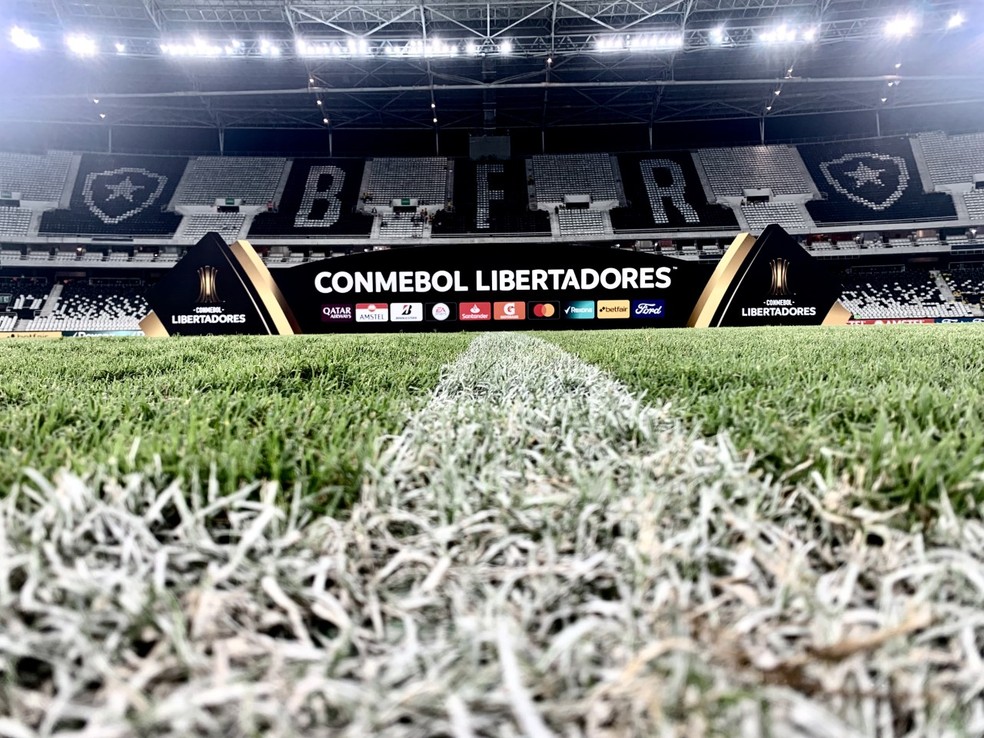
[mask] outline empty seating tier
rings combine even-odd
[[[563,203],[565,196],[589,195],[592,201],[621,201],[611,158],[608,154],[573,154],[571,155],[540,155],[532,157],[532,176],[538,204],[550,204]]]
[[[0,207],[0,236],[10,237],[13,236],[27,236],[29,233],[32,215],[31,211],[23,208]]]
[[[952,199],[944,193],[925,194],[921,185],[909,140],[905,138],[887,138],[857,142],[800,146],[799,151],[824,199],[807,203],[807,208],[816,223],[833,224],[862,224],[866,222],[899,222],[955,219],[956,215]]]
[[[549,215],[543,211],[530,211],[525,163],[521,160],[476,163],[469,160],[455,162],[452,208],[437,212],[432,227],[432,235],[471,234],[550,234]]]
[[[197,242],[207,233],[216,232],[228,242],[234,241],[239,237],[239,233],[245,222],[247,216],[237,213],[212,213],[210,214],[195,214],[186,216],[178,234],[181,238]]]
[[[984,224],[984,190],[974,190],[963,195],[971,222],[975,225],[980,225]]]
[[[243,205],[263,205],[273,200],[287,164],[287,159],[276,157],[199,157],[191,160],[178,188],[175,205],[213,205],[218,198],[240,198]]]
[[[707,177],[713,195],[717,198],[742,197],[745,189],[770,189],[775,196],[809,195],[813,190],[794,148],[781,145],[711,149],[702,149],[697,154]]]
[[[961,302],[947,301],[943,296],[933,276],[927,272],[906,272],[884,273],[877,272],[860,275],[846,275],[842,280],[842,303],[858,319],[928,318],[941,317],[966,317],[972,314],[967,305]]]
[[[180,158],[141,156],[121,156],[88,154],[82,156],[81,166],[74,187],[69,210],[54,210],[43,214],[40,229],[41,234],[100,235],[142,235],[167,237],[174,233],[181,221],[181,215],[164,211],[173,195],[186,165],[186,159]]]
[[[380,218],[379,240],[422,238],[424,233],[425,217],[421,215],[397,212],[384,214]]]
[[[962,183],[973,183],[976,176],[984,175],[984,134],[973,134],[949,136],[939,132],[919,134],[918,141],[922,148],[933,185],[939,186]]]
[[[668,152],[645,155],[623,155],[618,158],[625,193],[629,205],[610,211],[614,230],[635,230],[666,229],[683,230],[699,228],[736,228],[738,224],[733,212],[728,208],[708,203],[690,153]]]
[[[770,202],[742,205],[741,209],[751,231],[755,233],[761,233],[768,225],[778,224],[788,231],[795,232],[807,232],[811,227],[807,219],[802,205],[789,202]]]
[[[444,206],[447,198],[447,184],[451,161],[441,157],[414,157],[410,158],[375,158],[369,164],[370,170],[363,195],[368,206],[375,204],[388,206],[395,199],[416,199],[421,206]]]
[[[584,209],[571,209],[561,208],[557,213],[561,236],[570,239],[576,239],[588,236],[603,236],[607,235],[604,212]]]
[[[19,192],[23,201],[55,202],[59,201],[65,188],[74,155],[67,152],[49,152],[43,155],[0,153],[0,192]]]
[[[364,165],[361,160],[301,159],[293,161],[290,174],[276,212],[264,212],[255,217],[249,236],[292,236],[301,237],[324,236],[368,236],[372,227],[372,219],[358,212],[357,208]]]
[[[947,272],[943,272],[942,275],[948,284],[955,298],[970,305],[984,307],[984,267],[959,267]]]
[[[20,322],[17,330],[139,330],[139,321],[150,310],[144,295],[146,287],[138,280],[114,280],[110,279],[86,280],[67,280],[50,315]]]

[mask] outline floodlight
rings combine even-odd
[[[12,43],[18,48],[24,50],[37,50],[41,48],[41,44],[39,38],[33,35],[24,29],[18,26],[13,26],[10,31],[9,36]]]
[[[513,45],[510,40],[506,39],[501,42],[499,46],[499,50],[501,54],[507,55],[512,53],[513,49]]]
[[[723,26],[714,27],[710,32],[710,39],[713,44],[717,45],[721,45],[725,43],[725,30]]]
[[[65,38],[65,42],[66,46],[70,52],[76,55],[84,57],[93,56],[98,52],[98,44],[91,38],[81,34],[68,34]]]
[[[963,25],[966,19],[962,12],[957,12],[951,15],[947,23],[947,29],[950,30],[957,28]]]
[[[116,52],[119,54],[125,53],[126,49],[126,45],[121,42],[117,42],[115,45]]]
[[[916,19],[910,14],[895,17],[886,23],[884,31],[886,35],[892,38],[901,38],[911,35],[915,28],[916,24]]]
[[[787,43],[795,41],[798,35],[797,30],[784,23],[775,28],[765,32],[760,35],[760,40],[768,44]]]

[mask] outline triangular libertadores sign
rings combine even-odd
[[[841,286],[838,280],[778,225],[769,225],[757,240],[748,234],[739,235],[721,260],[704,289],[687,324],[692,327],[758,326],[765,325],[842,325],[848,322],[850,314],[839,302]]]
[[[298,332],[291,311],[265,265],[248,242],[240,240],[228,246],[218,233],[209,233],[164,275],[147,297],[152,311],[141,322],[141,327],[148,336],[247,334],[287,335]]]

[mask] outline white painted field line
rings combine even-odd
[[[180,483],[162,492],[137,474],[122,480],[61,478],[53,489],[0,499],[0,673],[0,707],[10,710],[0,736],[68,734],[93,738],[135,735],[188,736],[625,736],[959,736],[984,731],[981,657],[984,525],[943,512],[934,528],[914,536],[893,530],[887,517],[841,507],[842,490],[802,489],[787,494],[759,478],[722,438],[698,439],[663,410],[640,401],[611,378],[545,342],[512,333],[481,336],[444,375],[431,400],[369,464],[363,498],[345,521],[287,516],[273,504],[273,487],[180,505]],[[878,530],[883,545],[866,547],[864,531]]]

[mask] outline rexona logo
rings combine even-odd
[[[385,303],[362,303],[356,304],[355,309],[356,322],[361,323],[375,323],[388,322],[389,318],[389,306]]]
[[[426,305],[426,312],[429,320],[441,322],[455,319],[454,312],[454,303],[430,303]]]
[[[494,305],[494,320],[525,320],[526,316],[526,307],[524,302],[496,302]]]
[[[487,321],[492,319],[491,310],[491,304],[487,302],[463,302],[459,304],[459,319],[462,321]]]
[[[558,302],[531,302],[529,305],[529,318],[535,320],[557,320],[562,316]]]
[[[633,300],[631,304],[632,317],[635,319],[663,319],[665,316],[665,300]]]
[[[595,301],[573,301],[564,303],[563,314],[566,319],[595,319]]]
[[[321,322],[352,322],[354,319],[353,309],[352,305],[332,304],[321,306]]]
[[[630,302],[627,300],[602,300],[597,302],[597,319],[628,319],[630,316]]]
[[[390,320],[393,322],[423,322],[423,303],[397,303],[395,302],[390,304]]]

